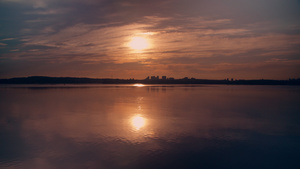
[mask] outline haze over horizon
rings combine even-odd
[[[300,78],[300,0],[230,0],[226,1],[212,0],[188,0],[184,1],[176,0],[126,0],[122,1],[112,0],[18,0],[0,0],[0,78],[24,77],[29,76],[78,77],[100,78],[143,79],[150,75],[180,78],[187,76],[202,79],[222,79],[226,78],[243,79],[279,79]]]

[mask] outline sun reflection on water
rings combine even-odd
[[[146,86],[145,85],[137,83],[138,84],[134,84],[133,86],[140,87]]]
[[[133,127],[137,130],[139,130],[146,125],[146,119],[140,115],[139,114],[134,116],[131,118],[131,123]]]

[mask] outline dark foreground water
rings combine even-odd
[[[300,168],[300,87],[292,86],[224,86],[202,85],[186,86],[182,85],[156,86],[105,85],[85,86],[52,86],[0,86],[0,168],[5,169],[15,168],[36,169],[86,169],[90,168],[101,169],[127,169],[192,168],[249,169],[282,168],[287,169]]]

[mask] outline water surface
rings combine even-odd
[[[155,168],[273,168],[300,168],[299,162],[300,154],[300,88],[296,86],[238,86],[216,85],[76,85],[16,85],[16,86],[0,86],[0,149],[0,168],[41,168],[45,169],[64,168],[100,168],[107,169],[130,168],[150,169]]]

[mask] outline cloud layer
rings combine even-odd
[[[247,79],[256,78],[262,78],[283,79],[300,77],[300,9],[300,2],[295,0],[282,1],[284,0],[242,1],[232,0],[227,2],[190,0],[184,1],[175,0],[161,1],[156,0],[148,1],[129,0],[120,2],[115,0],[88,0],[84,1],[74,0],[59,1],[55,0],[0,0],[0,17],[0,77],[28,76],[33,75],[103,77],[126,78],[143,78],[149,75],[165,75],[177,78],[185,76],[200,78],[243,78]],[[136,36],[142,36],[148,39],[151,47],[139,52],[132,50],[128,45],[131,39]]]

